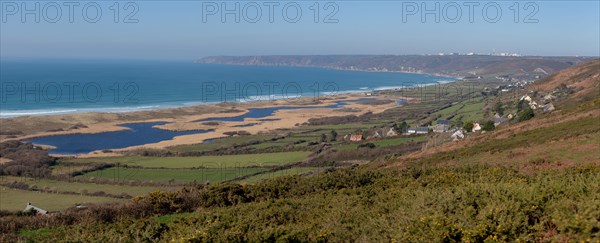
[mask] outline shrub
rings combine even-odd
[[[9,158],[11,161],[7,163],[0,164],[0,175],[26,176],[33,177],[48,177],[51,173],[49,167],[55,164],[56,159],[48,155],[48,153],[40,148],[35,147],[30,143],[25,143],[13,140],[0,143],[0,157]]]
[[[466,123],[465,123],[463,128],[468,132],[471,132],[474,126],[473,122],[468,122]]]
[[[330,133],[331,136],[330,141],[336,141],[337,139],[338,133],[334,130],[333,129]]]
[[[366,143],[358,145],[358,148],[367,148],[372,149],[376,147],[377,146],[373,143]]]
[[[485,122],[482,128],[483,131],[493,131],[495,128],[494,122],[492,121],[489,121]]]
[[[518,122],[520,122],[524,121],[529,120],[534,117],[534,113],[533,109],[532,109],[528,107],[519,113],[518,118]]]

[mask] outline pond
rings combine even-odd
[[[148,123],[139,123],[123,124],[119,126],[128,128],[128,130],[90,134],[76,134],[52,136],[36,138],[25,140],[36,144],[50,145],[56,148],[49,150],[49,153],[56,154],[80,154],[87,153],[98,150],[118,149],[133,146],[155,143],[166,140],[170,140],[177,136],[193,134],[199,134],[209,132],[213,130],[176,131],[178,132],[155,128],[154,126],[166,124],[165,122],[152,122]]]

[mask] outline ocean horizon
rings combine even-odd
[[[324,96],[339,94],[367,92],[452,82],[457,78],[410,73],[353,71],[308,67],[256,66],[204,64],[182,61],[92,60],[34,60],[10,59],[0,62],[0,118],[93,112],[106,112],[117,113],[182,107],[223,102],[250,102]]]

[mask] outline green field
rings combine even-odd
[[[463,122],[472,121],[478,121],[483,118],[484,113],[483,110],[485,103],[482,98],[477,98],[475,99],[466,100],[436,112],[432,115],[441,115],[441,119],[445,119],[450,116],[454,115],[454,119],[453,117],[452,120],[456,120],[460,117]]]
[[[284,170],[280,170],[278,171],[261,174],[247,178],[239,182],[244,183],[253,184],[265,179],[270,179],[282,176],[288,176],[301,174],[309,172],[317,171],[321,168],[315,167],[295,167],[297,168],[292,168]]]
[[[126,200],[113,198],[73,195],[58,194],[19,190],[4,187],[0,187],[0,210],[18,211],[23,210],[28,202],[30,202],[36,206],[51,211],[62,210],[79,204],[92,203],[122,202]]]
[[[132,166],[137,166],[155,168],[233,168],[255,166],[278,166],[301,161],[307,157],[310,152],[299,152],[266,153],[258,154],[248,154],[238,155],[216,156],[184,157],[143,157],[133,156],[113,157],[85,159],[69,159],[64,161],[71,162],[102,162]]]
[[[122,185],[100,184],[90,183],[74,182],[45,179],[37,179],[21,177],[10,177],[2,176],[0,178],[0,182],[6,183],[7,182],[14,181],[21,182],[38,189],[42,189],[60,192],[74,192],[79,193],[83,192],[92,193],[101,191],[113,195],[119,195],[124,193],[131,196],[138,196],[145,195],[150,192],[158,190],[169,191],[175,190],[175,188],[153,186],[138,186]]]
[[[88,164],[74,165],[68,165],[70,166],[64,165],[59,164],[51,167],[52,171],[52,175],[56,176],[59,175],[68,175],[74,172],[81,171],[83,170],[92,168],[92,166]]]
[[[381,140],[373,141],[364,141],[361,143],[367,143],[367,142],[375,144],[378,147],[386,147],[399,145],[410,142],[418,142],[425,141],[427,140],[427,136],[417,136],[415,137],[401,137]],[[335,148],[342,150],[356,149],[360,143],[352,143],[350,144],[346,144],[338,146]]]
[[[198,183],[202,183],[206,181],[217,182],[228,180],[243,176],[269,170],[264,168],[239,168],[219,169],[215,168],[207,169],[155,169],[133,168],[114,167],[106,169],[92,172],[83,175],[80,177],[95,178],[103,178],[118,181],[138,180],[149,181],[166,181],[173,180],[177,182],[188,182],[197,181]]]
[[[262,135],[252,135],[250,136],[228,137],[213,140],[212,142],[190,145],[185,145],[170,147],[169,149],[173,151],[182,152],[199,152],[210,151],[225,147],[230,147],[234,145],[238,145],[250,142],[251,141],[261,141],[266,140],[271,138],[270,136]]]

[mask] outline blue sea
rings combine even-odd
[[[315,96],[398,88],[410,86],[434,84],[452,81],[452,78],[427,75],[385,72],[371,72],[349,71],[315,68],[254,66],[218,65],[195,64],[190,61],[80,60],[44,60],[10,59],[3,58],[0,64],[0,117],[5,118],[18,116],[60,114],[86,112],[121,112],[178,107],[217,102],[249,102],[261,100],[288,99],[299,97]]]

